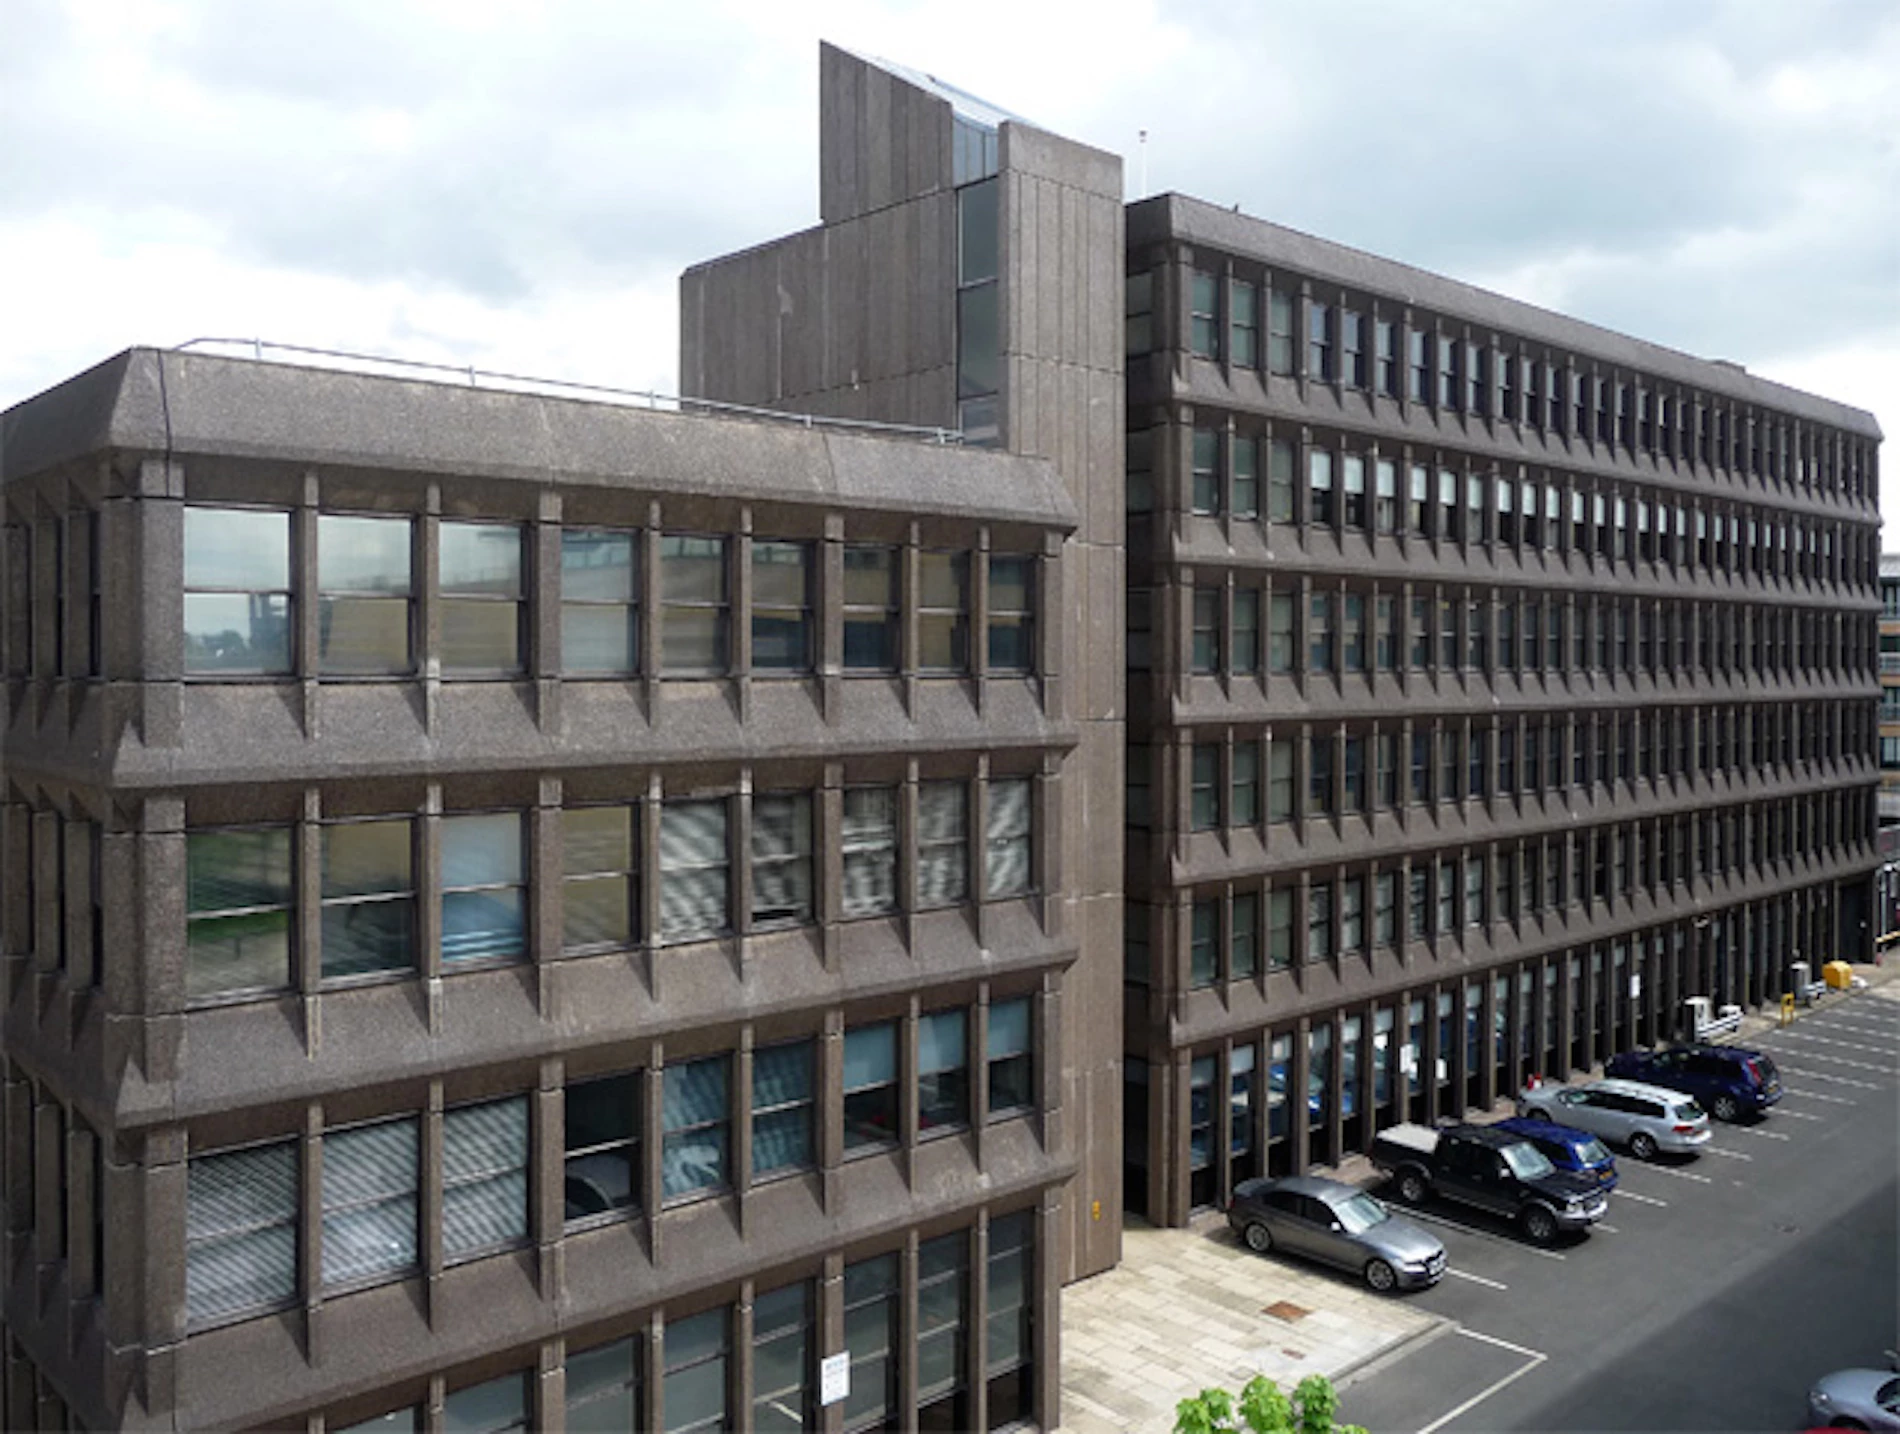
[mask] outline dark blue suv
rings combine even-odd
[[[1606,1075],[1650,1084],[1692,1095],[1717,1119],[1734,1122],[1745,1114],[1761,1114],[1781,1099],[1782,1087],[1774,1062],[1763,1052],[1732,1046],[1690,1044],[1673,1046],[1657,1051],[1636,1050],[1617,1054],[1605,1066]]]
[[[1599,1190],[1606,1193],[1616,1188],[1618,1180],[1614,1159],[1599,1139],[1590,1133],[1532,1116],[1508,1118],[1495,1123],[1495,1128],[1518,1135],[1529,1142],[1549,1159],[1558,1169],[1573,1172],[1595,1181]]]

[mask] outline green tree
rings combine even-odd
[[[1265,1375],[1257,1375],[1235,1396],[1225,1389],[1211,1388],[1178,1403],[1175,1434],[1289,1434],[1366,1434],[1362,1427],[1336,1423],[1339,1396],[1326,1376],[1311,1375],[1299,1382],[1290,1399]]]

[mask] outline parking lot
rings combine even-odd
[[[1755,1022],[1736,1041],[1768,1052],[1780,1068],[1785,1095],[1764,1118],[1745,1124],[1719,1124],[1700,1156],[1643,1162],[1617,1151],[1620,1181],[1605,1219],[1591,1232],[1544,1249],[1530,1245],[1510,1226],[1436,1200],[1414,1213],[1443,1239],[1451,1262],[1443,1282],[1402,1302],[1445,1321],[1434,1338],[1357,1372],[1347,1381],[1340,1416],[1374,1431],[1581,1430],[1791,1430],[1803,1427],[1806,1389],[1814,1377],[1847,1365],[1879,1365],[1881,1350],[1900,1346],[1895,1273],[1900,1264],[1900,982],[1887,982],[1805,1012],[1786,1029]]]

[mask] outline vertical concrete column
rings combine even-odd
[[[183,663],[183,505],[185,473],[181,464],[148,458],[139,467],[135,562],[131,571],[137,575],[137,590],[126,614],[136,632],[140,706],[136,721],[146,747],[175,748],[181,739]]]
[[[649,722],[657,723],[660,718],[660,707],[664,620],[662,574],[661,570],[662,512],[658,499],[648,504],[645,527],[636,535],[635,544],[639,559],[636,577],[638,605],[637,665],[640,673],[643,703]]]
[[[143,1062],[145,1079],[159,1084],[176,1078],[186,990],[186,845],[184,801],[176,797],[150,797],[144,802],[140,816],[137,946],[142,958],[137,969],[143,983],[135,1009],[143,1013]]]
[[[537,1257],[538,1284],[542,1300],[552,1303],[564,1298],[566,1289],[564,1247],[565,1105],[566,1063],[561,1057],[548,1057],[539,1063],[537,1086],[532,1099],[529,1219]]]
[[[425,730],[433,735],[439,730],[441,626],[442,622],[439,573],[441,484],[432,482],[426,487],[424,511],[415,522],[413,535],[412,588],[415,610],[416,672],[423,686]]]
[[[320,573],[319,526],[322,481],[316,469],[304,471],[298,508],[291,515],[290,579],[292,594],[292,663],[299,682],[302,710],[303,736],[314,740],[321,735],[322,695],[320,676],[321,635],[319,591]]]
[[[562,639],[562,561],[563,501],[560,492],[545,488],[538,493],[536,517],[531,530],[532,555],[523,592],[528,601],[529,637],[528,668],[534,680],[536,720],[543,733],[560,733],[563,723],[561,673],[565,662]]]
[[[819,711],[828,723],[837,721],[841,711],[845,588],[844,555],[845,522],[842,513],[829,513],[824,517],[823,537],[818,546],[813,597],[816,632],[815,660]]]
[[[728,586],[730,597],[727,617],[730,660],[728,666],[737,700],[738,717],[742,725],[750,722],[752,703],[753,660],[750,616],[752,611],[753,589],[751,560],[754,512],[750,504],[740,507],[736,534],[727,542]]]
[[[417,853],[415,886],[418,971],[421,976],[430,1035],[439,1035],[443,994],[441,937],[442,841],[442,783],[427,783],[421,810],[415,818]]]
[[[187,1140],[183,1126],[168,1126],[146,1134],[133,1183],[136,1195],[128,1211],[134,1234],[123,1250],[108,1237],[108,1258],[132,1259],[135,1277],[120,1281],[127,1318],[115,1321],[108,1310],[108,1323],[130,1330],[131,1342],[145,1347],[145,1410],[151,1415],[168,1415],[176,1405],[176,1363],[186,1331],[186,1232],[188,1199]]]
[[[536,965],[536,1007],[545,1019],[553,1013],[559,959],[564,948],[565,891],[563,877],[565,858],[562,813],[564,786],[560,777],[543,776],[538,779],[536,805],[529,815],[529,847],[527,858],[529,880],[528,957]]]

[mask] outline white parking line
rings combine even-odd
[[[1417,1434],[1432,1434],[1545,1362],[1548,1355],[1501,1339],[1461,1327],[1454,1332],[1460,1335],[1500,1347],[1525,1357],[1526,1363],[1516,1370],[1491,1384],[1432,1423],[1419,1430]]]
[[[1745,1161],[1752,1161],[1753,1156],[1709,1145],[1702,1148],[1702,1154],[1724,1158]]]
[[[1652,1164],[1647,1164],[1643,1168],[1654,1173],[1703,1184],[1713,1184],[1710,1178],[1667,1166]]]
[[[1827,1045],[1879,1055],[1893,1055],[1894,1051],[1891,1045],[1870,1045],[1856,1042],[1842,1041],[1828,1037],[1793,1031],[1785,1033],[1786,1038],[1799,1040],[1814,1044]]]
[[[1825,1117],[1808,1112],[1797,1111],[1779,1107],[1775,1112],[1776,1120],[1793,1118],[1792,1119],[1812,1121],[1824,1121]]]
[[[1751,1126],[1739,1125],[1730,1127],[1735,1133],[1757,1138],[1783,1141],[1787,1141],[1792,1138],[1785,1133],[1762,1129]]]
[[[1816,1071],[1803,1067],[1793,1067],[1794,1072],[1803,1079],[1819,1080],[1831,1084],[1838,1084],[1860,1089],[1877,1090],[1882,1088],[1878,1084]],[[1828,1057],[1816,1055],[1815,1059],[1832,1059]],[[1807,1059],[1810,1053],[1802,1052],[1802,1058]],[[1851,1062],[1840,1062],[1851,1065],[1856,1064]]]
[[[1600,1221],[1590,1227],[1591,1232],[1599,1232],[1614,1234],[1621,1233],[1619,1228]]]
[[[1831,1016],[1811,1018],[1802,1025],[1810,1024],[1825,1029],[1839,1028],[1855,1031],[1890,1034],[1900,1031],[1900,1024],[1888,1019],[1880,1018],[1865,1019],[1858,1016]]]
[[[1553,1260],[1563,1261],[1567,1257],[1562,1253],[1548,1250],[1503,1237],[1458,1221],[1420,1211],[1414,1207],[1405,1207],[1405,1212],[1409,1217],[1455,1229],[1478,1238]]]
[[[1448,1265],[1444,1273],[1464,1280],[1498,1290],[1507,1290],[1509,1286],[1499,1281],[1467,1272]]]
[[[1814,1092],[1784,1087],[1784,1095],[1797,1097],[1836,1105],[1855,1106],[1860,1102],[1851,1099]]]
[[[1616,1196],[1654,1206],[1667,1208],[1668,1202],[1658,1198],[1619,1188],[1610,1193]]]

